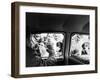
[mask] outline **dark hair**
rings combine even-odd
[[[83,43],[82,46],[83,49],[85,49],[85,43]]]

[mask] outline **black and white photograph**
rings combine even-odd
[[[90,26],[89,19],[89,15],[79,15],[61,14],[55,14],[37,13],[26,13],[26,67],[30,67],[47,66],[54,66],[71,65],[80,65],[89,64],[90,46],[89,47],[90,42],[89,30]],[[79,32],[75,34],[72,33],[75,32]],[[68,51],[68,47],[70,49],[70,51]],[[67,51],[65,54],[66,49]],[[67,46],[71,46],[69,47]]]
[[[93,73],[97,73],[97,23],[97,7],[89,6],[82,6],[66,5],[50,4],[34,3],[14,2],[16,3],[12,3],[12,57],[12,76],[17,77],[29,77],[48,76],[74,74]]]

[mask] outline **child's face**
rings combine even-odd
[[[89,43],[85,43],[85,49],[88,50],[89,50]]]
[[[44,43],[40,43],[40,46],[44,46]]]
[[[40,34],[36,34],[35,36],[37,40],[40,40],[41,37]]]

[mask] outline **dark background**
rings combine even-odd
[[[26,13],[26,36],[31,33],[38,32],[51,32],[62,31],[66,33],[66,40],[65,47],[66,45],[65,54],[65,64],[68,64],[68,56],[70,41],[70,36],[73,32],[88,33],[89,33],[89,15],[79,15],[63,14],[55,14],[39,13]]]

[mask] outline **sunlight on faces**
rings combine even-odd
[[[35,38],[38,40],[42,39],[41,38],[41,35],[39,34],[35,34]]]
[[[58,33],[52,35],[53,39],[51,41],[55,44],[53,45],[55,52],[55,56],[58,56],[62,54],[62,52],[59,52],[60,48],[60,47],[57,46],[58,41],[59,42],[63,42],[64,38],[64,35],[62,34],[56,34]]]
[[[46,47],[42,41],[39,45],[40,53],[41,53],[41,57],[49,57],[49,53],[46,51]]]
[[[89,42],[85,42],[84,45],[84,47],[88,55],[90,52],[90,46]]]
[[[74,51],[75,49],[76,51],[77,52],[73,55],[78,55],[76,56],[81,55],[81,52],[83,48],[82,47],[83,44],[86,43],[86,48],[88,55],[89,53],[89,48],[90,50],[89,45],[89,36],[87,35],[82,35],[76,34],[72,36],[71,43],[71,47],[70,52]]]
[[[62,42],[64,38],[64,35],[62,34],[54,34],[54,37],[57,42]]]
[[[30,37],[29,41],[30,43],[30,47],[33,49],[34,48],[36,44],[38,44],[41,55],[41,57],[49,57],[49,53],[47,51],[47,45],[51,45],[55,53],[55,54],[53,55],[58,56],[62,54],[63,53],[58,51],[62,48],[56,45],[58,44],[56,43],[61,42],[62,43],[64,39],[64,35],[63,34],[55,33],[40,33],[38,34],[31,34]]]

